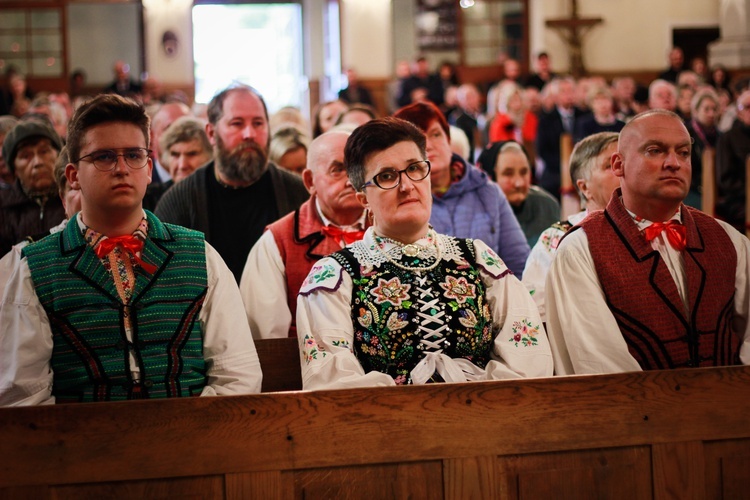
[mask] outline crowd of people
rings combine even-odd
[[[744,235],[745,160],[750,152],[750,92],[747,79],[730,84],[726,70],[697,65],[687,69],[677,48],[670,52],[670,67],[643,91],[629,77],[575,79],[552,72],[548,54],[538,54],[535,73],[524,76],[517,60],[503,60],[503,79],[486,86],[460,82],[455,66],[444,62],[433,75],[425,58],[400,66],[392,86],[391,116],[380,116],[371,94],[351,67],[337,100],[319,103],[308,121],[298,108],[286,107],[270,114],[260,92],[239,83],[219,91],[203,110],[191,109],[182,95],[159,96],[155,84],[130,80],[125,62],[114,64],[115,80],[99,95],[76,99],[44,92],[30,97],[14,79],[9,114],[0,118],[0,326],[0,406],[259,392],[262,374],[253,340],[298,337],[304,389],[454,382],[750,363],[750,242]],[[701,153],[716,148],[719,221],[700,212]],[[581,211],[561,220],[561,137],[571,135],[570,181],[581,202]]]

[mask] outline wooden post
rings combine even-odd
[[[572,154],[573,146],[572,134],[565,133],[560,136],[560,179],[561,187],[560,191],[561,209],[561,220],[567,220],[568,217],[580,211],[580,199],[573,185],[570,173],[570,158]]]
[[[702,198],[701,203],[702,211],[708,215],[715,216],[716,188],[716,179],[715,164],[716,152],[714,148],[706,147],[702,155]]]

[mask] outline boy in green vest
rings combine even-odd
[[[149,120],[141,104],[107,93],[80,107],[69,124],[68,145],[70,161],[64,170],[69,185],[81,192],[81,211],[69,221],[64,230],[5,257],[0,265],[0,406],[248,393],[260,392],[262,374],[238,289],[229,269],[201,233],[162,222],[142,208],[142,199],[151,180],[152,162],[149,156]]]

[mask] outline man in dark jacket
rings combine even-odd
[[[300,177],[279,168],[268,161],[269,130],[267,109],[261,95],[250,86],[233,86],[218,93],[209,104],[207,134],[214,147],[214,160],[168,190],[157,204],[155,212],[159,219],[203,232],[207,240],[220,254],[239,283],[249,251],[262,234],[266,226],[299,207],[309,196]]]
[[[59,224],[65,217],[64,209],[58,194],[53,174],[55,162],[62,147],[62,141],[51,125],[39,119],[29,119],[20,122],[8,133],[3,143],[2,154],[7,166],[16,176],[16,182],[8,189],[0,190],[0,256],[6,254],[14,244],[18,243],[26,238],[48,233],[51,228]]]

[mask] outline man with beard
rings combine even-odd
[[[349,181],[344,163],[344,148],[350,133],[339,131],[330,131],[318,137],[311,143],[308,153],[308,167],[302,174],[305,185],[312,196],[296,211],[271,224],[250,253],[240,284],[241,291],[251,329],[255,338],[271,338],[296,337],[296,308],[299,289],[316,261],[363,237],[365,226],[364,209],[355,196],[355,191]],[[287,307],[278,306],[286,301]]]
[[[214,160],[198,170],[166,192],[157,205],[155,213],[161,220],[201,231],[209,243],[217,249],[239,282],[249,251],[262,234],[265,227],[298,207],[309,197],[301,178],[279,168],[268,161],[269,130],[267,108],[261,95],[250,86],[241,85],[227,88],[216,95],[209,104],[206,132],[214,148]]]

